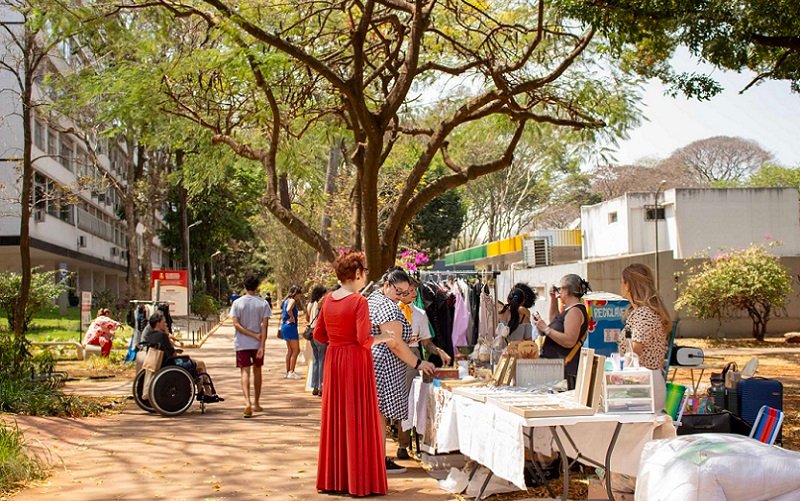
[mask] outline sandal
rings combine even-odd
[[[260,405],[256,405],[253,407],[253,411],[256,412],[262,412],[263,410],[263,409]]]
[[[246,407],[243,412],[243,417],[246,418],[251,418],[253,415],[251,407]]]

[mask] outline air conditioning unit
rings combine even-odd
[[[33,216],[34,220],[36,223],[43,222],[45,221],[46,213],[44,209],[35,209],[33,212]]]
[[[527,267],[549,266],[552,262],[552,245],[549,237],[535,237],[533,238],[526,238],[523,242],[523,259]]]
[[[119,254],[120,249],[116,247],[111,247],[111,256],[117,257]]]
[[[85,248],[87,245],[87,238],[88,237],[80,235],[82,236],[78,236],[78,246],[81,248]]]

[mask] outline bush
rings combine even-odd
[[[700,318],[721,318],[723,314],[743,309],[753,321],[753,335],[756,340],[763,341],[765,336],[767,323],[774,309],[784,309],[787,297],[792,292],[790,275],[777,256],[770,254],[764,245],[753,245],[747,249],[725,253],[688,270],[690,277],[680,294],[676,303],[676,309],[687,309]]]
[[[0,377],[0,411],[12,413],[36,416],[83,417],[97,414],[102,411],[102,407],[95,402],[74,396],[65,395],[51,383],[31,380],[29,375],[18,375],[13,377]]]
[[[65,286],[56,282],[55,277],[58,271],[40,272],[34,270],[32,274],[29,302],[26,306],[23,331],[26,331],[31,320],[36,313],[52,305],[54,300],[66,290]],[[18,299],[22,283],[22,275],[15,272],[0,272],[0,310],[6,311],[9,327],[13,331],[15,326],[14,307]]]
[[[98,309],[103,308],[108,308],[112,310],[116,310],[117,304],[117,296],[110,291],[104,290],[102,291],[96,291],[92,292],[92,317],[96,316]],[[112,311],[112,318],[116,312]]]
[[[210,316],[218,313],[218,306],[214,297],[204,293],[198,293],[192,296],[191,309],[193,313],[201,317],[201,319],[205,321]]]
[[[27,452],[23,436],[20,430],[15,426],[13,427],[0,423],[0,494],[7,492],[17,487],[24,485],[29,481],[44,478],[44,468],[39,460]]]

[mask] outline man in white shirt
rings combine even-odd
[[[410,350],[419,358],[423,359],[421,355],[420,344],[424,347],[427,353],[438,355],[446,366],[451,363],[451,357],[443,350],[435,345],[432,340],[432,335],[428,318],[425,311],[413,304],[417,296],[418,283],[410,276],[410,294],[400,298],[399,306],[412,327],[412,335],[409,345]],[[398,431],[399,448],[397,454],[397,459],[409,459],[407,449],[410,445],[410,430],[403,432],[401,423],[397,423]],[[419,370],[408,367],[406,374],[407,392],[409,392],[413,381],[419,374]]]
[[[236,362],[241,374],[241,387],[246,401],[246,405],[243,414],[246,419],[252,417],[254,411],[259,412],[263,410],[259,403],[262,384],[262,370],[265,344],[269,320],[272,313],[268,303],[257,294],[259,280],[253,275],[249,275],[245,278],[244,285],[247,293],[233,302],[230,313],[235,328],[234,341],[234,346],[236,353]],[[250,366],[253,366],[253,374],[255,399],[251,402],[250,393]]]

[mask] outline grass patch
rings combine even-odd
[[[25,415],[40,416],[81,417],[99,414],[103,411],[103,406],[93,401],[74,396],[64,395],[61,390],[45,382],[33,381],[24,376],[11,377],[5,376],[0,379],[0,411]]]
[[[0,423],[0,494],[5,493],[22,486],[33,480],[45,478],[45,469],[42,463],[34,456],[28,453],[22,432],[15,426],[13,427]]]

